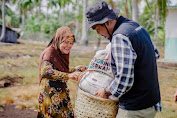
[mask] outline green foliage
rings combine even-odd
[[[114,2],[116,7],[116,8],[120,9],[121,13],[120,11],[120,15],[122,15],[126,17],[126,9],[125,4],[126,6],[126,1],[125,0],[121,1],[123,0],[117,0],[117,2]],[[132,17],[132,8],[131,1],[133,0],[127,0],[128,10],[129,14],[128,12],[129,18],[130,20]]]
[[[63,25],[59,24],[60,23],[56,20],[52,20],[51,23],[52,21],[50,28],[50,33],[53,34],[54,34],[54,33],[58,28],[62,26]]]
[[[64,11],[65,22],[67,23],[71,21],[72,21],[72,18],[74,21],[75,15],[73,13],[65,12]]]
[[[167,1],[169,0],[156,0],[157,2],[158,7],[160,16],[161,19],[165,21],[166,15]]]
[[[51,19],[47,21],[42,21],[40,30],[44,33],[49,34],[54,34],[55,31],[60,27],[61,27],[61,23],[60,25],[59,22],[57,20],[53,20]]]
[[[40,30],[45,33],[49,34],[50,32],[50,25],[52,24],[48,23],[50,22],[44,21],[41,26]]]
[[[19,2],[20,9],[21,7],[21,12],[22,12],[26,14],[27,12],[27,8],[32,6],[32,0],[24,0],[22,1]]]
[[[2,14],[1,7],[0,8],[0,21],[2,18]],[[0,2],[0,6],[3,6],[2,5],[1,0]]]
[[[155,27],[154,29],[155,17],[155,10],[158,6],[159,10],[160,22],[158,28],[158,40],[162,42],[164,45],[165,39],[165,25],[166,9],[166,3],[165,5],[166,0],[162,0],[159,4],[158,2],[160,1],[155,1],[149,2],[146,0],[147,5],[146,6],[143,13],[141,14],[140,19],[140,23],[147,31],[150,35],[152,37],[154,37],[154,33]]]
[[[5,18],[6,22],[6,24],[9,24],[7,25],[8,27],[11,23],[11,17],[7,15]]]
[[[83,16],[82,14],[83,6],[80,6],[80,7],[79,11],[80,9],[79,14],[75,19],[76,19],[81,22],[82,22]]]
[[[72,0],[49,0],[48,5],[48,7],[52,7],[55,6],[55,8],[58,4],[60,8],[62,8],[66,6],[67,4],[72,2]]]
[[[58,28],[62,26],[58,23],[58,21],[54,19],[52,19],[46,20],[41,17],[42,18],[38,18],[32,17],[31,19],[27,19],[25,29],[27,32],[32,32],[30,33],[35,32],[42,32],[48,34],[53,34],[56,30]]]
[[[6,14],[7,15],[12,16],[10,15],[14,15],[14,12],[7,6],[5,6]]]
[[[40,20],[35,18],[35,17],[30,18],[32,19],[27,19],[26,22],[25,30],[29,32],[39,32],[40,30],[40,24],[41,24]]]
[[[6,25],[9,27],[19,27],[20,23],[19,17],[18,17],[14,15],[11,16],[7,15],[6,16],[5,20],[6,18]]]
[[[10,27],[19,27],[20,23],[19,17],[15,12],[11,10],[11,8],[6,5],[5,6],[6,16],[5,20],[6,18],[6,25]],[[2,24],[2,16],[1,7],[0,9],[0,24]],[[0,5],[1,6],[1,2]]]
[[[14,27],[19,27],[20,25],[20,20],[18,16],[14,15],[12,15],[11,18],[12,19],[11,22],[11,26]]]
[[[165,31],[164,27],[158,27],[159,30],[158,35],[158,40],[162,42],[164,45],[165,43]]]
[[[141,14],[140,19],[140,23],[147,31],[152,37],[154,33],[154,17],[155,11],[153,10],[154,8],[153,7],[149,8],[149,6],[154,6],[152,4],[154,3],[152,2],[150,3],[148,3],[150,4],[146,6],[143,13]]]

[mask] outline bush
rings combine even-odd
[[[40,20],[36,18],[32,17],[31,19],[27,19],[26,22],[25,26],[25,30],[29,32],[40,32]]]
[[[11,20],[12,18],[11,23],[12,27],[16,27],[16,28],[20,26],[20,21],[19,17],[18,17],[14,15],[12,17],[11,15]]]
[[[159,29],[158,34],[158,40],[163,43],[164,46],[165,42],[165,29],[162,27],[157,28]]]
[[[40,29],[41,31],[47,34],[51,33],[50,32],[50,22],[45,21],[43,22],[42,23]]]

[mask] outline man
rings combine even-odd
[[[88,20],[88,29],[92,28],[94,30],[99,34],[110,40],[111,44],[111,60],[112,70],[115,78],[109,86],[104,90],[98,91],[95,95],[105,98],[108,98],[109,95],[113,95],[119,98],[120,105],[118,113],[117,118],[154,118],[157,110],[161,111],[161,102],[157,71],[156,56],[155,51],[158,55],[158,50],[154,47],[151,41],[149,34],[137,23],[121,16],[117,17],[120,11],[120,10],[110,8],[106,2],[102,1],[98,1],[88,7],[86,12],[86,16]]]

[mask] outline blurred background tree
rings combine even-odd
[[[11,1],[3,0],[6,1],[5,5],[6,17],[5,15],[6,26],[10,27],[21,28],[24,33],[24,39],[29,39],[36,40],[40,41],[46,39],[46,41],[51,39],[57,28],[65,25],[70,26],[75,34],[77,42],[83,42],[84,45],[88,44],[88,41],[97,39],[96,33],[93,31],[89,31],[87,35],[86,26],[86,20],[83,16],[87,6],[93,3],[98,0],[9,0]],[[152,39],[153,40],[159,42],[164,43],[165,37],[165,20],[167,12],[167,6],[170,2],[170,0],[123,0],[125,1],[119,0],[104,0],[113,8],[118,8],[122,11],[120,14],[128,18],[138,22],[148,31]],[[4,23],[3,22],[2,13],[2,8],[0,11],[0,24]],[[3,1],[0,1],[0,5],[2,6]],[[145,5],[142,8],[142,2]]]
[[[5,17],[6,11],[5,13],[6,9],[5,11],[5,6],[6,0],[2,0],[1,7],[2,17],[1,15],[2,19],[2,29],[0,39],[0,41],[3,40],[3,39],[5,35],[6,28],[4,27],[6,27],[6,23],[5,20],[6,22]]]

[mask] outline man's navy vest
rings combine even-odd
[[[120,106],[120,108],[128,110],[139,110],[154,106],[154,105],[160,101],[160,93],[158,80],[157,67],[155,54],[153,45],[151,41],[150,37],[143,27],[142,28],[139,24],[135,22],[125,18],[121,15],[117,20],[117,22],[113,31],[113,36],[117,35],[115,34],[120,34],[124,35],[128,37],[131,43],[133,48],[137,54],[137,58],[135,62],[134,69],[134,82],[132,88],[127,92],[119,98]],[[112,57],[112,69],[115,69],[115,64],[113,56]],[[113,71],[114,75],[116,74],[116,71]]]

